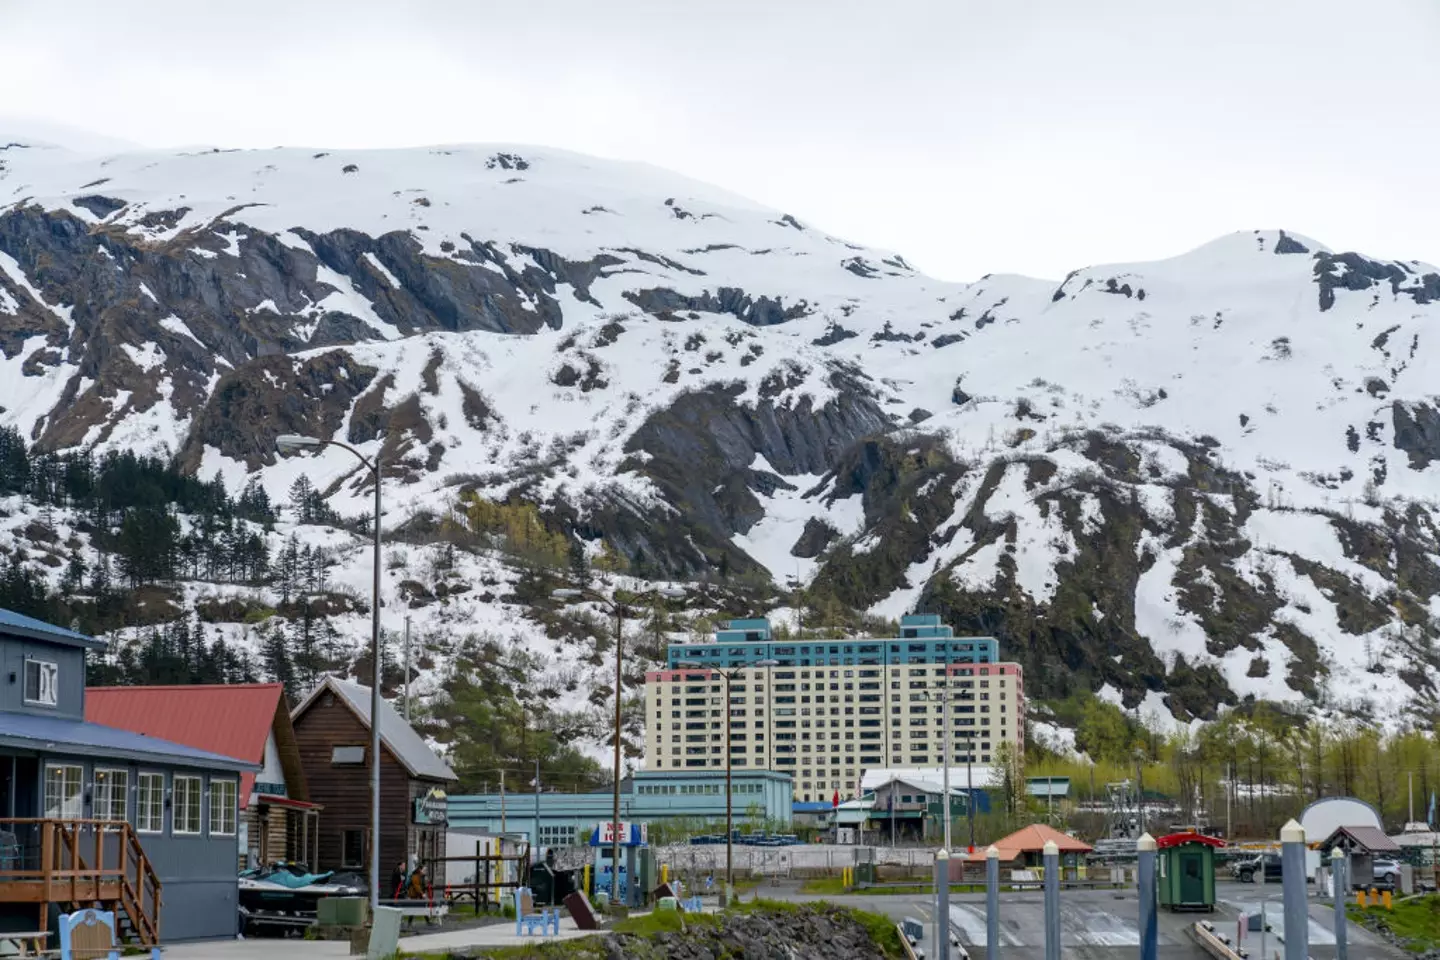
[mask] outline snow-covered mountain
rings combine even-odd
[[[383,458],[395,524],[443,511],[460,489],[539,504],[552,527],[593,554],[623,555],[639,575],[797,577],[808,585],[812,618],[842,606],[890,616],[915,608],[944,613],[957,628],[994,634],[1030,674],[1029,693],[1055,697],[1082,687],[1185,720],[1252,696],[1400,716],[1435,710],[1440,620],[1440,270],[1339,252],[1286,231],[1242,231],[1166,261],[1084,268],[1056,281],[997,275],[958,285],[921,276],[900,256],[838,240],[793,217],[657,169],[526,147],[462,146],[390,151],[275,150],[85,154],[0,138],[0,419],[44,447],[169,450],[189,469],[237,488],[256,475],[279,500],[303,471],[345,515],[367,510],[369,489],[348,453],[282,458],[273,441],[284,432],[340,438]],[[462,616],[491,617],[501,608],[478,601]],[[363,585],[363,545],[355,542],[353,568]]]

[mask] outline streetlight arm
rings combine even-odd
[[[322,446],[333,446],[338,447],[347,451],[354,455],[364,466],[372,472],[378,474],[378,467],[376,462],[364,455],[354,447],[344,442],[333,440],[322,441]]]

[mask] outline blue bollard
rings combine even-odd
[[[950,955],[949,888],[949,852],[942,848],[937,852],[935,862],[936,911],[936,938],[935,955],[938,960],[949,960]]]
[[[1347,960],[1348,955],[1346,907],[1349,889],[1349,862],[1344,852],[1337,847],[1331,851],[1332,885],[1334,912],[1334,930],[1338,960]]]
[[[987,850],[986,859],[987,914],[986,919],[986,960],[998,960],[999,936],[999,850],[992,845]]]
[[[1061,932],[1059,894],[1059,850],[1054,841],[1046,841],[1043,850],[1045,927],[1045,960],[1060,960],[1061,954],[1060,938]]]
[[[1158,960],[1158,912],[1156,877],[1157,843],[1149,834],[1145,832],[1137,842],[1138,859],[1137,872],[1140,933],[1140,960]]]
[[[1309,960],[1309,922],[1307,902],[1307,883],[1305,857],[1305,831],[1293,818],[1281,829],[1283,901],[1284,907],[1284,960]]]

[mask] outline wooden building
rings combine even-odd
[[[370,688],[328,677],[291,714],[301,764],[312,800],[324,807],[324,824],[318,839],[317,870],[367,870],[372,848],[370,833]],[[459,779],[390,705],[381,700],[381,828],[379,850],[382,884],[399,862],[425,861],[446,856],[446,790]],[[383,900],[392,892],[381,890]]]
[[[244,760],[261,767],[259,774],[243,773],[240,784],[240,804],[245,813],[240,825],[239,858],[242,866],[250,867],[282,862],[314,863],[319,835],[320,807],[311,801],[282,683],[253,684],[146,686],[88,688],[86,720]]]

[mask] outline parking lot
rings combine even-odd
[[[1134,958],[1139,945],[1138,898],[1134,890],[1066,890],[1061,893],[1061,945],[1065,959],[1113,960]],[[1158,917],[1159,955],[1163,958],[1197,958],[1209,956],[1192,940],[1187,930],[1199,919],[1208,919],[1233,939],[1240,913],[1259,913],[1263,899],[1274,898],[1264,905],[1273,931],[1266,939],[1267,953],[1273,956],[1284,934],[1279,885],[1262,886],[1223,881],[1217,884],[1217,910],[1214,914],[1174,913],[1162,910]],[[1044,957],[1043,895],[1038,891],[1001,894],[1000,954],[1008,960],[1026,960]],[[910,916],[926,925],[926,956],[934,956],[931,931],[934,918],[934,898],[914,895],[847,895],[824,899],[885,914],[898,922]],[[949,924],[972,957],[983,956],[986,932],[984,896],[969,893],[952,896]],[[1310,956],[1318,960],[1336,956],[1330,904],[1311,897],[1309,932]],[[1394,960],[1404,955],[1352,924],[1348,925],[1349,956],[1354,960]],[[789,899],[820,899],[798,894],[798,887],[764,889],[761,895]],[[1252,957],[1260,957],[1260,934],[1247,932],[1244,945]]]

